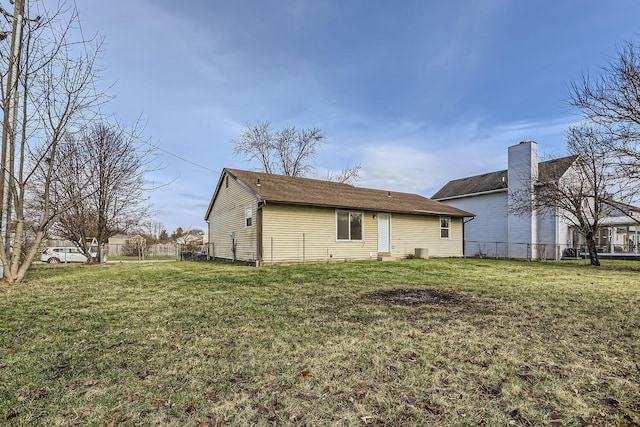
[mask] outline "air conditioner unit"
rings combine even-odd
[[[415,258],[422,259],[428,259],[429,257],[429,253],[428,248],[415,248]]]

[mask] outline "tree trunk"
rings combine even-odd
[[[24,259],[20,261],[19,256],[15,261],[8,265],[4,265],[4,280],[8,283],[13,284],[20,283],[24,278],[33,260],[39,251],[40,244],[44,237],[44,232],[38,231],[36,234],[34,242],[28,249]]]
[[[590,264],[593,266],[600,266],[600,263],[596,247],[595,242],[593,238],[593,232],[588,232],[586,236],[588,250],[589,252]]]

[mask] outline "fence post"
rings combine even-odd
[[[274,248],[273,241],[273,237],[270,238],[270,242],[271,252],[270,250],[271,265],[273,265],[273,246]]]
[[[305,235],[304,231],[302,235],[303,239],[303,256],[302,263],[305,264],[305,242]]]

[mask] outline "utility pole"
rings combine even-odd
[[[14,164],[15,143],[17,134],[18,95],[19,71],[22,47],[22,34],[24,19],[25,0],[14,0],[14,12],[12,16],[2,9],[4,15],[12,18],[11,48],[8,60],[8,67],[7,84],[3,106],[2,153],[1,162],[3,169],[2,179],[0,181],[0,197],[2,201],[1,222],[0,232],[5,248],[6,259],[9,260],[11,256],[11,224],[13,200]]]

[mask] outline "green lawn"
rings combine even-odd
[[[176,260],[176,255],[147,255],[143,258],[139,256],[127,256],[121,255],[119,256],[109,256],[108,261],[138,261],[161,260]]]
[[[598,270],[580,263],[534,263],[485,260],[407,260],[399,262],[367,262],[256,268],[204,262],[185,262],[91,266],[39,266],[30,273],[28,283],[9,287],[0,284],[0,425],[90,426],[325,425],[349,426],[552,425],[637,426],[640,421],[640,263],[607,263]]]

